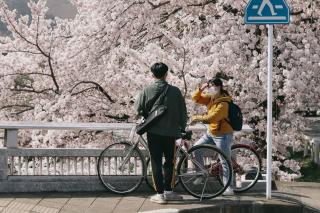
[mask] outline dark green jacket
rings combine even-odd
[[[187,114],[185,101],[181,93],[180,89],[174,86],[170,85],[166,95],[167,99],[167,109],[166,113],[159,118],[156,123],[147,131],[153,133],[160,135],[169,136],[179,138],[182,130],[185,130],[187,119]],[[168,83],[163,80],[156,80],[154,83],[148,86],[140,93],[139,97],[135,103],[135,108],[140,116],[148,114],[148,109],[152,108],[151,104],[154,99],[155,101],[155,96],[161,93],[165,87]]]

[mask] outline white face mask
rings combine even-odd
[[[217,87],[211,87],[207,89],[207,92],[211,95],[217,95],[219,92],[219,88]]]

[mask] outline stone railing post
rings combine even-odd
[[[18,130],[16,129],[5,129],[4,142],[4,147],[11,148],[18,148]]]
[[[1,148],[0,151],[0,181],[3,180],[7,180],[8,174],[8,163],[7,148]]]

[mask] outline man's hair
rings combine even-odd
[[[155,77],[159,79],[163,77],[164,77],[168,70],[168,66],[165,64],[161,62],[160,62],[153,64],[151,67],[151,71]]]

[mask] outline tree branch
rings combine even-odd
[[[27,53],[36,55],[40,55],[42,54],[38,52],[34,52],[26,50],[21,50],[14,48],[17,50],[5,50],[5,52],[10,53]]]
[[[203,7],[211,3],[215,3],[213,4],[217,3],[217,0],[206,0],[206,1],[202,3],[193,4],[189,4],[186,6],[199,7],[199,6]]]
[[[78,92],[71,94],[71,96],[75,96],[83,93],[92,89],[96,89],[96,87],[91,87],[84,89]]]
[[[115,102],[111,97],[104,89],[101,85],[93,81],[81,81],[74,85],[70,92],[71,94],[75,88],[81,84],[92,84],[96,86],[94,88],[96,89],[104,95],[110,102],[115,103]]]
[[[109,118],[114,119],[118,121],[124,122],[125,121],[129,121],[127,120],[131,117],[129,115],[125,114],[121,116],[117,115],[114,115],[104,114],[104,116]]]
[[[160,3],[157,5],[154,4],[148,0],[147,2],[151,5],[152,9],[156,9],[160,7],[170,3],[170,1],[167,1]]]
[[[60,94],[60,89],[55,76],[54,73],[52,65],[52,61],[51,63],[52,59],[50,53],[47,59],[48,59],[48,61],[51,74],[51,76],[56,87],[56,90],[53,91],[57,94]]]
[[[184,72],[186,61],[186,53],[187,55],[185,48],[183,48],[183,64],[182,68],[181,73],[184,83],[184,98],[186,97],[187,93],[187,84],[185,76],[185,72]]]
[[[25,109],[24,109],[14,113],[14,114],[18,115],[23,113],[27,111],[33,110],[34,108],[34,106],[26,105],[21,105],[17,104],[15,105],[7,105],[0,108],[0,110],[4,110],[6,109],[18,107],[18,108],[22,107],[20,108],[27,108]]]
[[[304,11],[302,9],[298,11],[294,11],[290,12],[290,15],[298,15],[303,13]]]
[[[131,4],[119,14],[116,18],[116,19],[120,16],[122,15],[128,10],[135,5],[137,5],[144,4],[143,0],[142,2],[134,2]]]
[[[175,9],[170,13],[166,13],[162,14],[162,17],[160,17],[160,21],[159,24],[161,24],[168,20],[170,16],[175,14],[179,11],[182,10],[182,7],[179,7]]]
[[[21,92],[34,93],[38,94],[45,93],[48,91],[55,91],[52,89],[48,89],[38,90],[38,91],[34,89],[9,89],[12,91]]]
[[[55,85],[56,89],[56,90],[53,91],[57,94],[60,94],[59,90],[59,86],[56,80],[56,78],[54,74],[53,69],[51,62],[52,58],[51,59],[50,53],[48,54],[45,53],[40,47],[38,43],[38,38],[39,34],[38,33],[39,27],[39,23],[40,19],[38,15],[37,28],[36,44],[30,41],[25,37],[22,34],[22,33],[17,30],[15,26],[12,22],[8,16],[8,15],[4,9],[4,11],[6,18],[13,29],[15,33],[16,33],[25,41],[29,44],[36,47],[42,55],[46,57],[48,61],[51,74],[51,76]]]
[[[13,73],[4,75],[0,75],[0,79],[2,77],[10,76],[19,75],[40,75],[47,76],[51,77],[51,75],[43,73],[33,72],[31,73]]]

